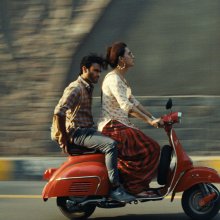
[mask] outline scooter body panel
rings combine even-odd
[[[220,177],[216,170],[206,167],[195,167],[185,172],[181,178],[178,182],[174,190],[174,192],[182,192],[190,188],[194,185],[201,183],[220,183]]]
[[[49,181],[44,188],[42,193],[44,200],[51,197],[74,196],[82,196],[101,195],[103,196],[108,194],[110,185],[106,168],[103,159],[104,155],[99,154],[90,155],[82,156],[81,161],[79,156],[69,157],[68,161],[63,164],[60,168],[55,171]]]

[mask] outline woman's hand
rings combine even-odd
[[[163,122],[161,118],[158,118],[151,120],[150,124],[154,127],[156,128],[163,127]]]

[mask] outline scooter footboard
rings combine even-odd
[[[42,194],[44,199],[51,197],[76,196],[80,196],[101,195],[107,195],[109,190],[110,184],[108,179],[108,175],[104,164],[97,162],[83,162],[85,163],[76,164],[72,166],[67,167],[50,181],[45,186]]]
[[[220,177],[216,170],[206,167],[195,167],[189,170],[185,173],[183,175],[178,182],[174,190],[175,194],[177,192],[182,192],[188,189],[194,185],[200,183],[220,183]]]

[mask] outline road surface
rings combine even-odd
[[[41,219],[46,220],[63,220],[68,219],[64,216],[63,216],[56,205],[56,199],[50,199],[45,203],[41,198],[41,192],[43,187],[46,182],[40,181],[0,181],[0,219],[17,220],[23,219],[28,220],[37,220]],[[148,219],[153,220],[187,220],[188,218],[184,213],[181,207],[181,195],[177,195],[177,197],[172,204],[169,198],[163,200],[163,201],[144,203],[136,205],[132,204],[122,208],[110,209],[101,209],[97,208],[96,210],[90,218],[90,219],[99,220],[144,220]],[[220,214],[219,214],[212,220],[216,220],[220,218]]]

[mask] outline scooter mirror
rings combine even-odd
[[[166,109],[171,109],[172,107],[172,100],[173,99],[169,98],[166,104]]]

